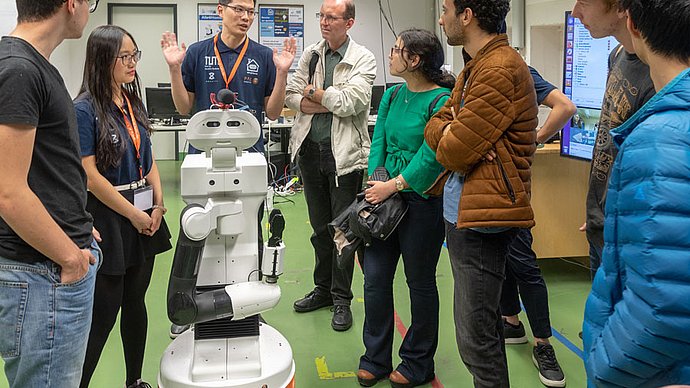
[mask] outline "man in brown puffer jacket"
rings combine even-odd
[[[516,51],[508,45],[507,35],[497,33],[509,9],[509,0],[444,0],[440,21],[450,45],[464,45],[466,64],[447,103],[426,125],[425,138],[429,146],[436,151],[437,159],[446,169],[430,189],[428,193],[444,196],[444,217],[446,221],[446,238],[455,282],[454,309],[457,342],[461,357],[473,376],[475,387],[508,387],[509,383],[499,304],[508,248],[520,228],[534,227],[533,213],[530,203],[530,167],[536,147],[537,108],[536,95],[528,67]]]

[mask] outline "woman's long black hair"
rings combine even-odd
[[[439,86],[453,89],[455,82],[455,77],[451,73],[441,69],[445,60],[444,50],[439,39],[434,33],[427,30],[412,28],[401,32],[399,36],[404,44],[405,50],[411,55],[415,55],[419,56],[420,60],[419,64],[411,70],[419,70],[429,80]]]
[[[122,45],[123,40],[126,35],[137,45],[132,35],[122,28],[114,25],[106,25],[95,28],[88,38],[82,85],[76,100],[90,98],[93,103],[97,120],[98,133],[96,149],[96,165],[101,173],[107,169],[118,166],[126,149],[131,143],[128,137],[122,138],[117,122],[113,114],[113,75],[114,65]],[[133,82],[122,85],[122,92],[130,100],[137,122],[145,126],[149,135],[152,130],[145,108],[142,102],[139,77],[137,73]]]

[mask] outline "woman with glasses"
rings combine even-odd
[[[389,69],[391,74],[402,78],[406,82],[387,89],[381,100],[369,158],[368,171],[371,176],[375,168],[384,166],[391,178],[387,181],[368,181],[370,187],[365,190],[365,200],[374,204],[382,202],[398,191],[409,205],[408,211],[393,234],[385,241],[376,239],[366,248],[363,261],[365,314],[363,338],[366,351],[360,359],[358,379],[361,386],[372,386],[382,379],[389,377],[392,387],[412,387],[430,382],[435,376],[433,359],[438,344],[439,302],[435,275],[444,235],[441,198],[428,197],[424,193],[432,184],[443,169],[436,159],[435,154],[424,140],[424,130],[426,123],[448,98],[455,81],[452,75],[441,70],[444,60],[443,48],[437,36],[427,30],[412,29],[401,32],[391,51]],[[392,362],[394,327],[393,281],[398,261],[401,254],[410,295],[411,323],[399,350],[401,362],[394,370]]]
[[[166,211],[159,173],[153,156],[150,138],[151,128],[140,95],[139,79],[136,70],[141,54],[132,36],[120,27],[109,25],[96,28],[88,38],[83,80],[79,95],[74,102],[79,129],[82,164],[86,172],[88,189],[87,210],[93,215],[95,228],[100,232],[102,239],[103,263],[97,275],[94,299],[93,317],[80,387],[88,387],[102,350],[121,310],[120,327],[127,373],[126,388],[150,388],[141,378],[147,331],[147,313],[144,298],[151,279],[155,255],[171,248],[169,231],[163,217]]]

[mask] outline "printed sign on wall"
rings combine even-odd
[[[297,47],[295,60],[290,70],[295,70],[298,64],[298,60],[301,56],[304,49],[304,7],[301,5],[262,5],[259,5],[259,15],[260,19],[259,30],[259,43],[260,43],[272,49],[275,48],[282,50],[285,38],[292,37],[296,38]]]
[[[220,32],[222,28],[222,18],[217,13],[217,4],[209,3],[199,3],[198,6],[198,42],[214,36]]]

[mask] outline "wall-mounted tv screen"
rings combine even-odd
[[[579,19],[574,18],[568,10],[565,14],[565,25],[563,83],[563,92],[577,106],[577,112],[569,123],[563,129],[561,135],[561,155],[590,160],[596,139],[601,107],[605,90],[608,73],[608,58],[610,53],[618,44],[617,40],[612,37],[594,39]]]

